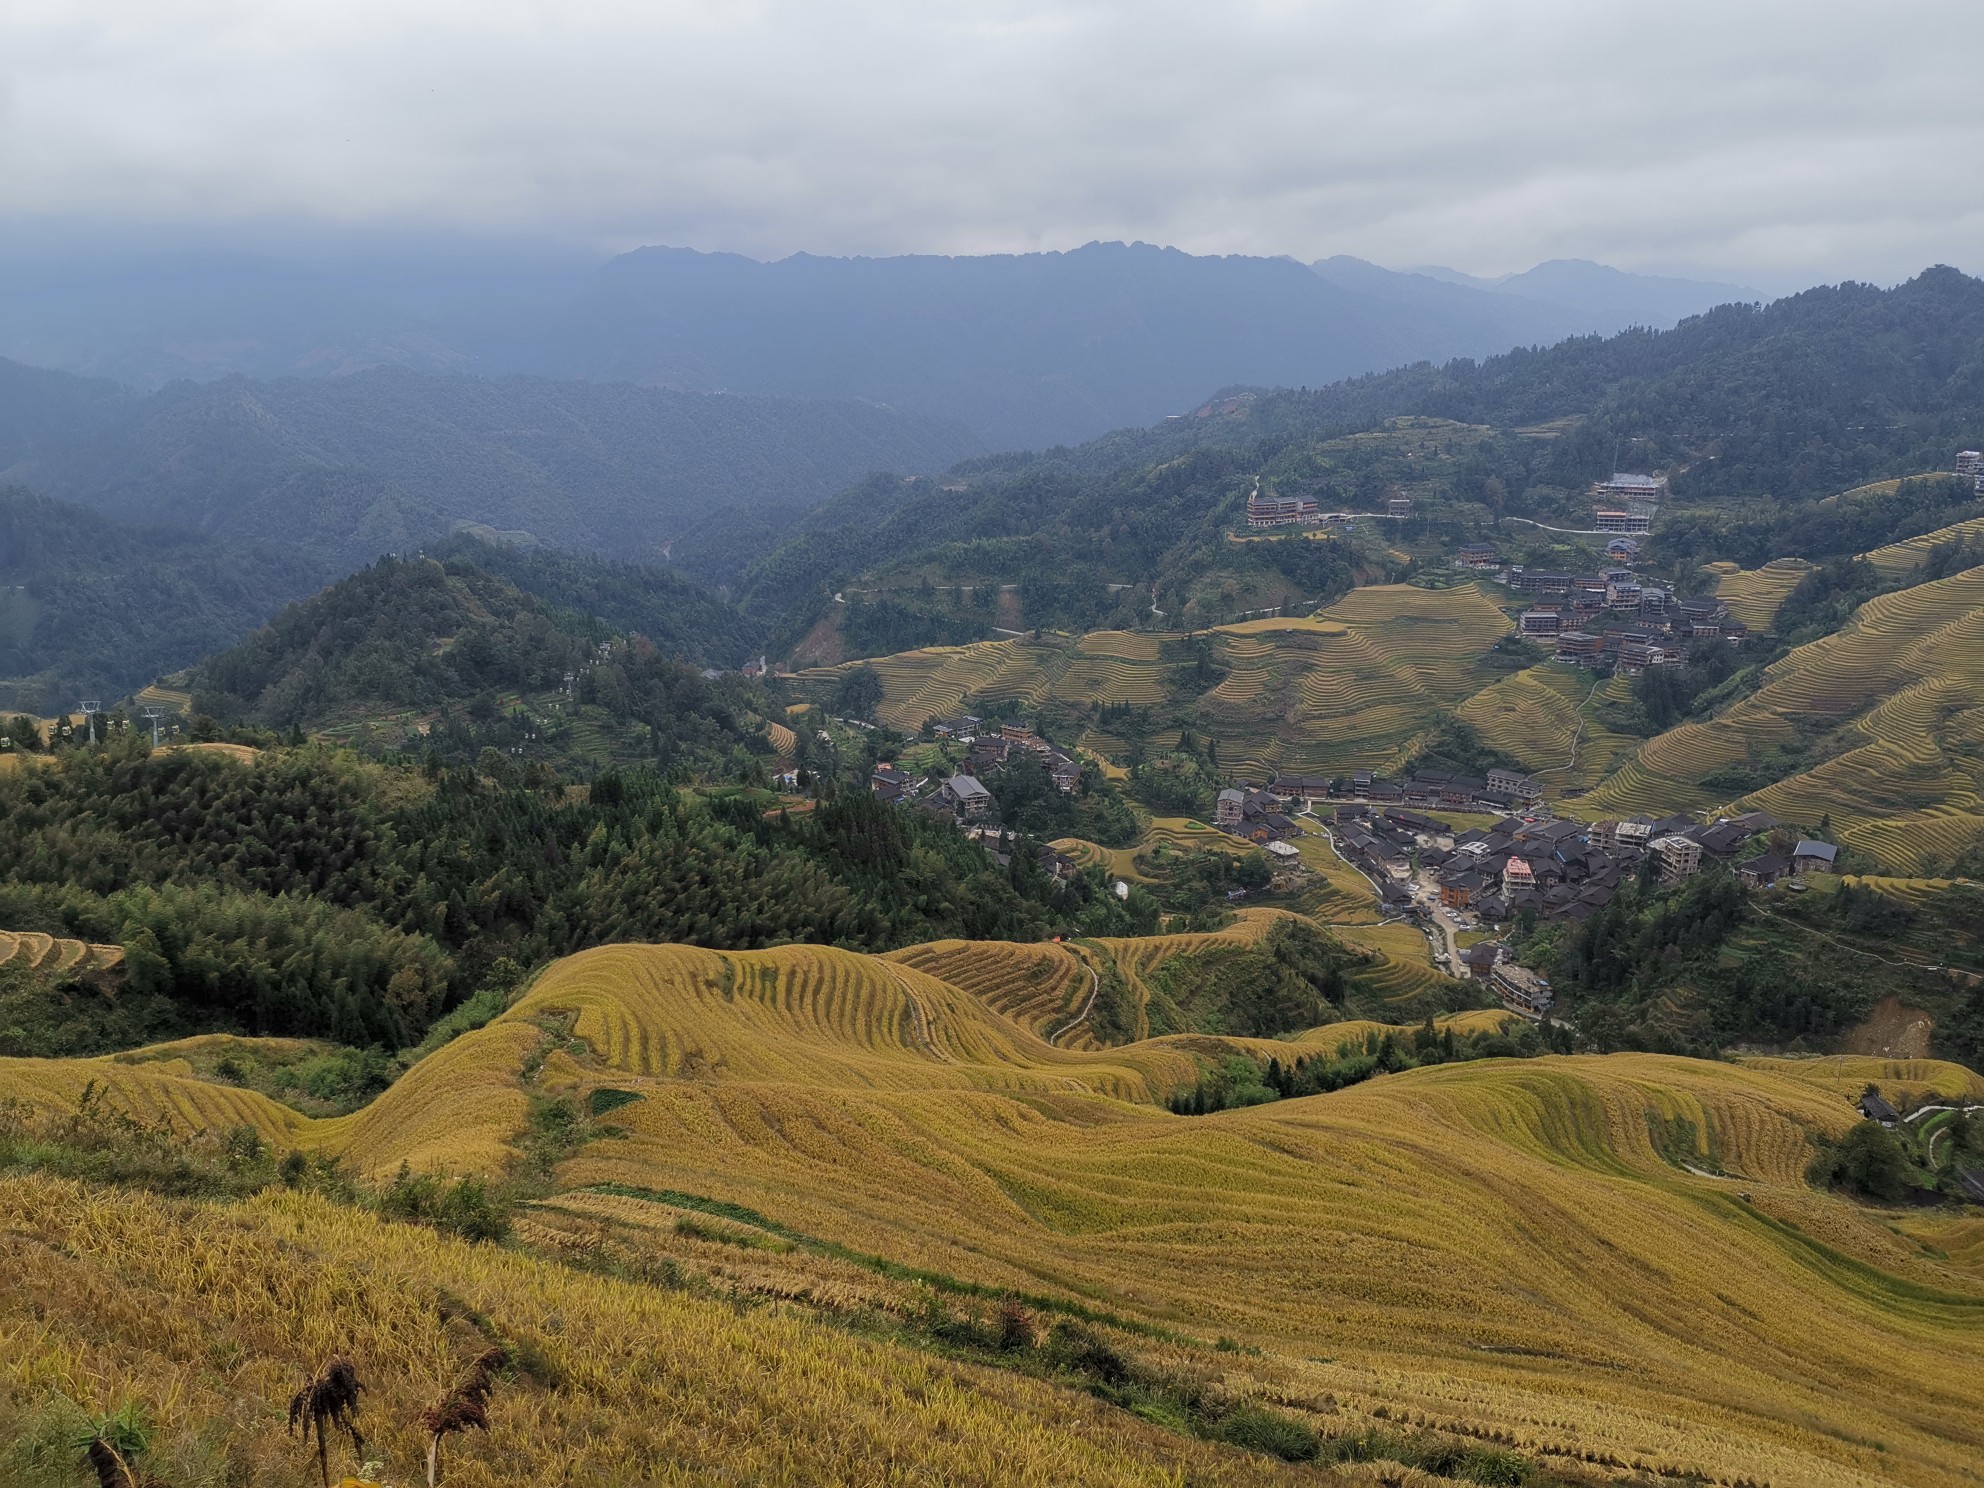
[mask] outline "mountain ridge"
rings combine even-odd
[[[157,387],[179,378],[329,376],[393,365],[433,372],[536,375],[811,398],[854,396],[969,425],[987,446],[1017,448],[1075,442],[1187,409],[1220,383],[1311,385],[1421,360],[1441,361],[1618,327],[1617,315],[1547,305],[1515,294],[1369,295],[1281,256],[1195,255],[1147,244],[1096,241],[1068,250],[1014,254],[839,257],[799,253],[772,261],[665,246],[636,249],[587,268],[569,260],[488,267],[457,254],[458,284],[441,268],[399,265],[387,254],[316,269],[264,255],[178,253],[153,261],[80,259],[74,268],[24,259],[0,293],[1,355]]]

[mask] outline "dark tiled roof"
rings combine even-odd
[[[1868,1119],[1886,1123],[1891,1123],[1899,1120],[1898,1112],[1877,1093],[1870,1092],[1862,1096],[1858,1102],[1859,1108]]]

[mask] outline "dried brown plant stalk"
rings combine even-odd
[[[330,1435],[335,1431],[347,1437],[355,1454],[363,1454],[364,1438],[354,1422],[360,1393],[365,1389],[349,1359],[335,1355],[293,1395],[288,1412],[288,1429],[292,1433],[300,1432],[307,1447],[314,1431],[320,1474],[325,1488],[329,1488],[328,1449]]]
[[[427,1482],[430,1488],[437,1488],[441,1480],[441,1448],[444,1437],[472,1429],[487,1430],[486,1406],[497,1382],[495,1374],[509,1363],[509,1352],[501,1347],[492,1347],[476,1359],[459,1382],[435,1404],[421,1414],[420,1423],[429,1435]]]

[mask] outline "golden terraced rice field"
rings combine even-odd
[[[1883,595],[1864,605],[1841,630],[1793,651],[1770,668],[1760,689],[1707,722],[1686,724],[1650,740],[1630,762],[1586,799],[1592,812],[1709,807],[1732,795],[1704,782],[1717,771],[1744,766],[1802,740],[1822,741],[1821,761],[1741,798],[1789,822],[1810,828],[1829,815],[1841,841],[1904,873],[1918,873],[1950,859],[1984,837],[1984,833],[1984,567]]]
[[[1782,602],[1813,567],[1800,559],[1775,559],[1756,570],[1737,570],[1731,565],[1718,573],[1712,592],[1727,604],[1733,616],[1753,630],[1768,630]]]
[[[1586,671],[1548,662],[1512,674],[1474,694],[1456,710],[1456,717],[1472,725],[1486,744],[1514,758],[1538,777],[1553,798],[1578,796],[1605,778],[1634,750],[1637,740],[1606,728],[1598,711],[1607,702],[1618,702],[1630,695],[1630,679],[1616,676],[1600,683]]]
[[[1476,584],[1435,591],[1400,585],[1359,588],[1316,617],[1253,620],[1210,631],[1224,678],[1197,700],[1198,730],[1213,737],[1229,767],[1264,779],[1278,769],[1320,773],[1392,766],[1406,756],[1433,722],[1486,681],[1478,661],[1512,625]],[[917,730],[927,718],[961,711],[966,704],[1127,703],[1150,707],[1191,701],[1176,693],[1172,679],[1181,657],[1163,658],[1183,636],[1109,630],[1068,641],[1004,641],[917,650],[873,660],[885,694],[876,716],[897,728]],[[798,684],[825,696],[846,668],[818,668],[799,675]]]
[[[1159,636],[1120,632],[1100,632],[1076,642],[999,641],[915,650],[869,661],[883,683],[883,698],[875,716],[894,727],[914,732],[929,718],[963,711],[968,698],[989,707],[1012,702],[1036,707],[1051,700],[1152,705],[1165,702],[1167,666],[1159,662]],[[825,695],[846,668],[816,668],[798,674],[797,683]]]
[[[341,1152],[357,1167],[492,1165],[525,1124],[525,1070],[553,1036],[543,1089],[617,1088],[642,1097],[613,1114],[622,1135],[588,1144],[558,1169],[567,1192],[618,1184],[743,1205],[793,1231],[989,1285],[1054,1293],[1206,1339],[1221,1333],[1262,1352],[1230,1357],[1276,1401],[1344,1431],[1383,1417],[1501,1441],[1542,1457],[1716,1482],[1952,1488],[1973,1481],[1984,1414],[1984,1279],[1947,1250],[1802,1182],[1813,1134],[1846,1131],[1860,1085],[1984,1094],[1977,1076],[1934,1063],[1756,1061],[1744,1066],[1648,1055],[1489,1061],[1391,1075],[1331,1095],[1188,1119],[1153,1104],[1232,1043],[1184,1036],[1104,1050],[1055,1049],[987,997],[1037,1023],[1068,1004],[1059,949],[944,945],[880,959],[809,946],[729,955],[677,947],[609,947],[557,963],[504,1018],[447,1046],[358,1116],[310,1123],[241,1092],[208,1087],[169,1098],[238,1102],[197,1119],[263,1124],[267,1137]],[[88,1197],[35,1180],[8,1180],[0,1242],[43,1290],[116,1259],[121,1284],[148,1298],[191,1248],[213,1244],[244,1256],[242,1291],[194,1327],[147,1303],[116,1315],[141,1346],[108,1355],[103,1334],[0,1312],[112,1394],[155,1374],[170,1401],[216,1389],[204,1350],[215,1328],[277,1325],[259,1277],[261,1247],[292,1246],[286,1273],[324,1297],[377,1289],[377,1349],[422,1390],[443,1377],[434,1328],[399,1309],[433,1308],[434,1274],[478,1309],[534,1329],[558,1311],[566,1350],[601,1392],[647,1339],[668,1337],[672,1368],[627,1383],[643,1425],[697,1462],[734,1450],[779,1481],[854,1481],[832,1431],[781,1415],[759,1378],[808,1423],[832,1420],[857,1445],[936,1431],[897,1360],[856,1339],[773,1338],[790,1320],[565,1272],[279,1197],[230,1212],[127,1210],[113,1246],[75,1247]],[[1032,1438],[1018,1396],[973,1396],[1015,1418],[1014,1477],[984,1457],[984,1417],[961,1404],[941,1447],[957,1481],[1116,1481],[1079,1404],[1061,1432]],[[0,1091],[52,1101],[94,1075],[133,1101],[198,1083],[160,1065],[0,1061]],[[596,1396],[531,1402],[533,1430],[563,1440]],[[1653,1134],[1691,1122],[1700,1177],[1666,1160]],[[1106,942],[1093,950],[1136,972],[1147,949]],[[694,1386],[725,1407],[680,1425]],[[287,1346],[298,1359],[329,1344],[306,1329]],[[587,1453],[619,1450],[612,1430],[585,1437]],[[1249,914],[1231,934],[1263,934],[1273,916]],[[1121,1420],[1119,1449],[1135,1454],[1140,1426]]]
[[[1974,518],[1963,522],[1871,551],[1865,555],[1867,560],[1886,577],[1893,579],[1903,578],[1922,563],[1937,546],[1957,542],[1973,542],[1984,538],[1984,518]]]
[[[0,930],[0,968],[19,969],[45,973],[68,974],[112,970],[123,963],[124,953],[122,946],[95,944],[33,932],[16,932]]]
[[[534,1369],[503,1380],[487,1410],[487,1429],[452,1438],[445,1459],[450,1488],[509,1488],[518,1484],[955,1484],[965,1488],[1033,1488],[1072,1483],[1154,1488],[1190,1479],[1223,1488],[1333,1480],[1181,1436],[1074,1392],[1009,1372],[957,1364],[815,1321],[811,1311],[775,1304],[743,1309],[721,1296],[643,1285],[391,1223],[312,1197],[281,1192],[226,1209],[102,1192],[43,1176],[0,1176],[0,1341],[0,1431],[54,1389],[93,1414],[143,1404],[172,1483],[194,1483],[171,1464],[194,1463],[202,1483],[224,1455],[228,1482],[285,1485],[317,1482],[310,1453],[283,1429],[282,1402],[330,1354],[351,1356],[366,1387],[358,1413],[367,1452],[393,1483],[423,1482],[426,1441],[417,1417],[489,1342],[485,1328],[528,1351]],[[332,1482],[361,1465],[342,1449],[331,1454]]]

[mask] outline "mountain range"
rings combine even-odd
[[[224,375],[122,381],[0,361],[0,707],[105,702],[89,722],[0,716],[0,1212],[0,1336],[0,1481],[139,1484],[448,1481],[1201,1485],[1802,1483],[1974,1488],[1984,1381],[1984,941],[1984,489],[1960,454],[1984,442],[1984,282],[1936,268],[1890,290],[1852,283],[1648,327],[1666,290],[1568,264],[1498,281],[1105,248],[1008,260],[744,261],[660,253],[447,289],[403,276],[404,305],[192,270],[169,346],[136,297],[103,299],[104,341]],[[1463,323],[1496,352],[1289,388],[1302,367]],[[998,419],[1034,427],[1181,397],[1085,443],[987,454]],[[1623,469],[1661,477],[1624,512],[1598,482]],[[1527,324],[1627,326],[1507,349]],[[260,304],[284,336],[217,336]],[[471,298],[530,311],[474,323]]]
[[[1420,361],[1473,357],[1641,324],[1660,327],[1724,301],[1758,298],[1741,287],[1630,275],[1595,264],[1557,262],[1496,282],[1440,271],[1400,274],[1342,257],[1307,266],[1291,258],[1198,256],[1145,244],[1095,243],[1067,252],[948,257],[836,258],[799,254],[774,262],[680,248],[648,247],[594,265],[559,257],[512,260],[460,248],[444,262],[373,257],[330,268],[237,253],[16,258],[0,266],[0,356],[154,389],[178,379],[328,377],[380,367],[637,383],[681,390],[867,401],[967,427],[987,447],[1028,448],[1070,443],[1187,410],[1222,384],[1311,386]]]
[[[465,521],[524,531],[563,547],[654,559],[698,532],[723,531],[718,548],[816,503],[876,469],[937,470],[982,447],[963,427],[855,401],[726,396],[616,383],[431,375],[384,366],[339,377],[178,381],[146,395],[103,380],[0,362],[0,478],[128,520],[184,526],[234,540],[280,542],[319,561],[327,578]]]
[[[275,607],[385,553],[429,544],[463,526],[634,563],[662,561],[743,601],[753,633],[788,647],[831,610],[839,588],[884,601],[845,608],[818,660],[977,638],[1000,628],[1134,624],[1154,606],[1195,624],[1334,592],[1357,576],[1327,547],[1228,544],[1222,527],[1256,475],[1337,505],[1368,505],[1390,483],[1467,505],[1466,518],[1583,526],[1575,495],[1623,456],[1671,474],[1676,503],[1658,549],[1678,580],[1702,562],[1837,557],[1967,516],[1934,493],[1842,505],[1825,499],[1867,480],[1946,469],[1984,433],[1976,353],[1984,286],[1940,268],[1892,290],[1846,284],[1758,305],[1731,304],[1665,332],[1638,329],[1440,366],[1423,364],[1310,391],[1230,389],[1180,416],[1053,451],[988,454],[967,427],[861,401],[702,393],[621,383],[373,368],[338,377],[178,381],[151,393],[65,373],[0,362],[0,479],[38,493],[12,517],[36,536],[0,558],[0,583],[12,584],[0,674],[35,679],[20,696],[58,702],[81,685],[114,692],[236,641]],[[1399,274],[1373,280],[1389,291],[1521,305],[1521,295]],[[182,594],[168,582],[151,610],[132,599],[167,572],[233,575]],[[82,643],[109,619],[149,629],[143,645]],[[91,630],[62,620],[90,592]],[[1398,420],[1440,420],[1447,433],[1389,427]],[[71,506],[83,507],[68,544],[59,532]],[[108,533],[105,518],[152,534]]]

